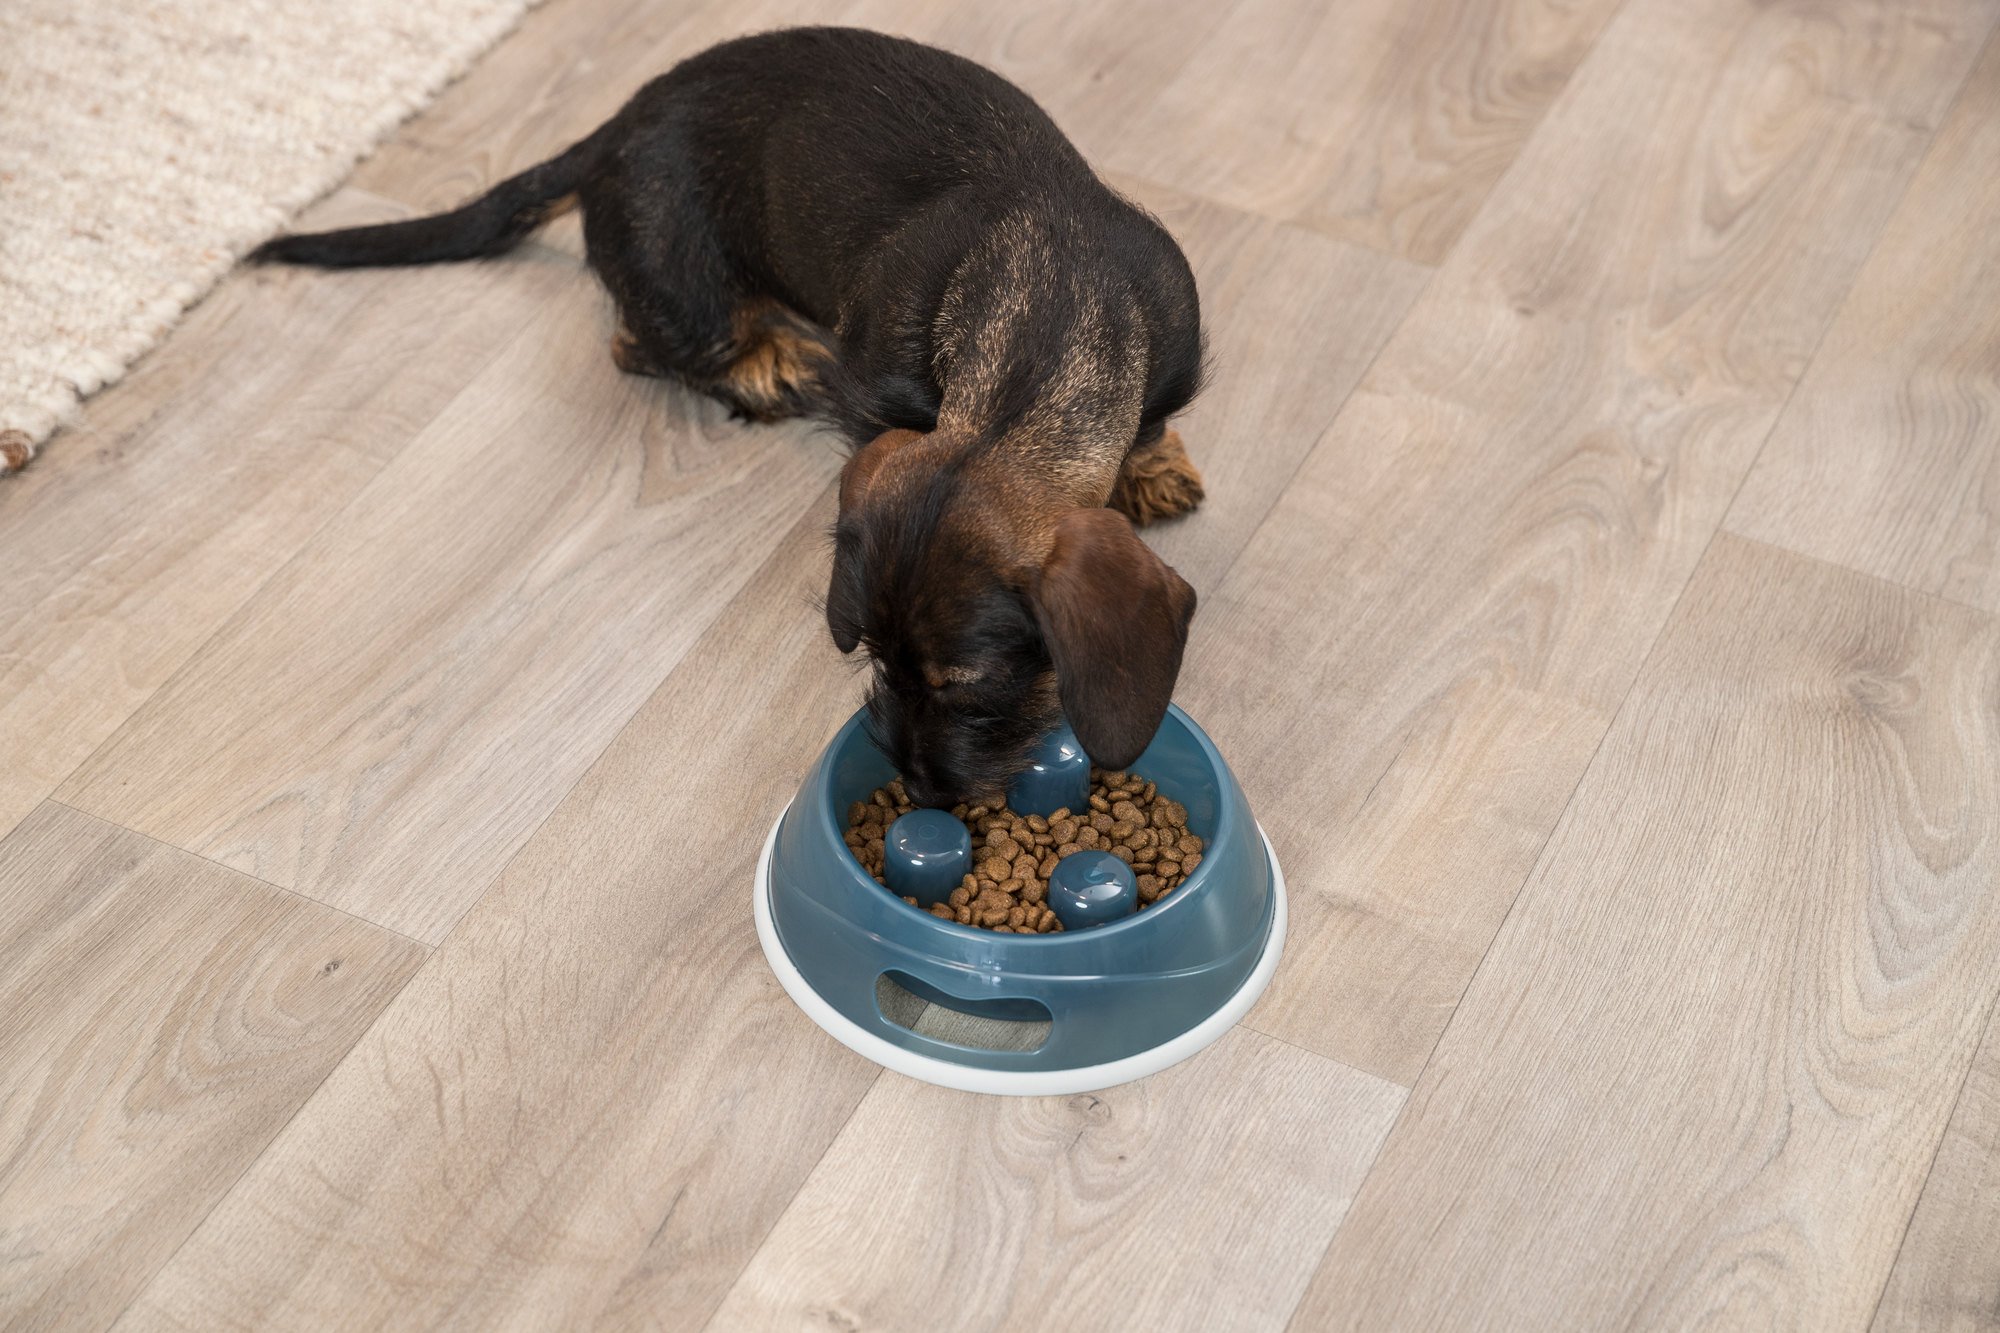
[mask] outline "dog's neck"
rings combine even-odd
[[[1147,380],[1149,334],[1126,293],[1090,283],[1098,268],[1083,262],[1062,263],[1064,247],[1089,244],[1091,239],[1049,230],[1026,213],[1003,218],[961,264],[934,319],[935,369],[943,389],[934,438],[954,444],[988,474],[987,483],[1041,509],[1097,507],[1106,503],[1138,428]]]

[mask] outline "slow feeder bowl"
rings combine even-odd
[[[1249,1009],[1271,978],[1282,948],[1286,917],[1283,877],[1239,787],[1209,739],[1178,707],[1172,707],[1146,752],[1131,766],[1188,809],[1188,826],[1206,842],[1202,861],[1186,881],[1156,905],[1106,926],[1038,935],[1000,934],[942,920],[886,891],[859,866],[842,841],[847,808],[895,776],[857,714],[839,731],[769,835],[757,871],[754,904],[759,940],[778,980],[809,1017],[842,1043],[886,1067],[935,1084],[976,1092],[1043,1095],[1095,1090],[1139,1078],[1184,1059],[1224,1034]],[[885,978],[923,999],[977,1017],[1049,1024],[1046,1039],[1033,1050],[989,1049],[940,1040],[890,1020],[878,1004],[878,981]]]

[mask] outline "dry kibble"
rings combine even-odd
[[[1064,929],[1047,902],[1047,884],[1062,858],[1082,850],[1107,850],[1136,869],[1141,907],[1148,908],[1173,891],[1200,862],[1205,843],[1186,828],[1186,807],[1159,796],[1157,786],[1138,773],[1093,771],[1089,805],[1078,814],[1062,808],[1049,815],[1019,815],[1003,807],[960,804],[950,812],[968,826],[978,858],[974,872],[965,876],[945,901],[923,909],[939,919],[1002,933],[1053,933]],[[898,779],[850,806],[842,841],[869,875],[882,883],[888,825],[913,808],[905,787]]]

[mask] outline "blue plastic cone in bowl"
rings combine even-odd
[[[1008,792],[1007,805],[1015,814],[1047,816],[1062,808],[1075,812],[1084,810],[1090,791],[1090,760],[1072,728],[1064,720],[1037,745],[1027,768],[1015,778]]]
[[[1093,1090],[1141,1077],[1189,1056],[1239,1020],[1267,983],[1281,952],[1285,921],[1283,879],[1236,780],[1207,736],[1176,706],[1130,768],[1188,810],[1188,828],[1205,841],[1202,861],[1184,883],[1149,907],[1106,925],[1040,934],[1002,934],[943,920],[889,892],[865,871],[843,842],[846,809],[896,776],[858,713],[836,734],[775,826],[759,868],[755,907],[760,942],[780,982],[809,1017],[846,1045],[888,1067],[941,1085],[975,1091],[1041,1095]],[[934,1037],[893,1021],[877,1004],[877,983],[884,978],[921,998],[965,1013],[1006,1020],[1032,1019],[1048,1023],[1047,1038],[1033,1050],[977,1048]]]
[[[1047,902],[1066,930],[1081,930],[1113,923],[1139,910],[1137,880],[1129,864],[1108,851],[1085,850],[1072,853],[1059,861],[1048,883]]]
[[[969,829],[948,811],[920,808],[896,819],[889,827],[885,839],[883,872],[889,891],[901,897],[915,897],[920,905],[928,907],[946,898],[974,868]]]

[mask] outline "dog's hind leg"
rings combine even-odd
[[[1188,456],[1177,430],[1167,429],[1150,441],[1138,444],[1126,455],[1107,505],[1126,515],[1137,526],[1145,525],[1192,511],[1206,495],[1202,477]]]
[[[586,235],[592,262],[613,294],[620,318],[610,344],[613,361],[625,373],[674,377],[726,404],[736,416],[765,421],[812,414],[822,402],[825,373],[835,357],[827,333],[780,302],[747,292],[696,209],[633,218],[623,197],[585,201]]]
[[[739,305],[732,321],[733,342],[728,364],[703,387],[745,417],[765,422],[812,414],[823,402],[825,374],[836,357],[825,331],[776,300],[754,297]]]

